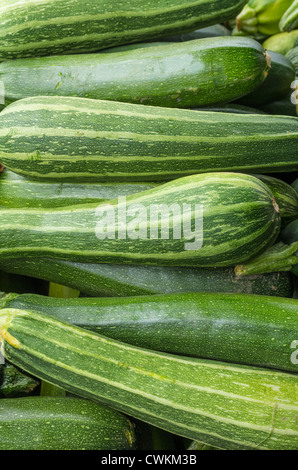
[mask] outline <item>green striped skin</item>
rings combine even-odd
[[[5,169],[0,175],[0,207],[12,208],[48,208],[63,207],[71,205],[77,205],[97,202],[98,204],[110,199],[115,199],[121,196],[126,196],[147,190],[158,186],[153,183],[98,183],[62,182],[33,180],[17,174],[9,170]]]
[[[294,66],[296,71],[296,75],[298,76],[298,44],[294,47],[288,52],[286,57],[292,62]],[[298,29],[297,31],[297,37],[298,35]]]
[[[1,260],[34,258],[39,257],[92,263],[136,264],[175,266],[228,267],[250,258],[273,244],[279,233],[281,220],[272,192],[258,179],[249,175],[223,172],[198,175],[182,178],[123,199],[112,200],[107,204],[90,204],[50,210],[42,209],[1,209],[0,252]]]
[[[192,174],[214,171],[239,171],[267,173],[298,170],[298,158],[296,149],[298,140],[298,119],[282,116],[244,115],[225,113],[216,113],[148,106],[136,104],[66,97],[33,97],[18,101],[5,108],[0,115],[0,162],[9,169],[19,174],[35,178],[55,179],[56,182],[70,180],[105,182],[120,181],[165,181]]]
[[[178,33],[192,31],[198,28],[216,24],[232,18],[239,12],[246,0],[168,0],[148,0],[145,6],[142,0],[66,0],[62,2],[57,0],[48,0],[18,1],[4,0],[1,5],[0,12],[1,19],[0,34],[0,59],[26,57],[34,57],[48,55],[89,52],[100,50],[108,47],[162,37]]]
[[[198,357],[289,371],[298,373],[298,365],[291,362],[291,343],[298,335],[297,313],[298,300],[246,294],[213,293],[191,293],[141,296],[120,298],[89,298],[59,299],[31,294],[25,294],[2,300],[4,308],[41,312],[61,320],[129,344],[149,349],[194,357]]]
[[[268,76],[263,83],[252,92],[236,101],[240,104],[251,106],[261,106],[281,99],[288,94],[291,89],[291,85],[294,80],[296,75],[295,68],[291,61],[283,55],[276,52],[268,51],[271,59],[271,67]]]
[[[37,278],[67,286],[89,296],[105,296],[118,297],[153,294],[179,293],[186,292],[225,292],[264,295],[283,297],[293,297],[293,280],[290,273],[274,273],[255,276],[240,277],[235,275],[233,268],[200,268],[148,266],[138,266],[80,263],[76,263],[69,261],[45,259],[16,259],[1,264],[1,268],[12,273],[23,274]]]
[[[36,396],[16,399],[4,399],[0,401],[0,417],[1,421],[0,434],[0,450],[133,450],[135,446],[135,437],[133,427],[129,420],[122,414],[91,401],[79,398],[65,397],[40,397]]]
[[[290,7],[285,12],[282,17],[279,25],[281,30],[284,31],[291,31],[297,28],[298,28],[298,0],[294,0]]]
[[[281,233],[281,238],[284,243],[289,244],[289,245],[293,243],[298,242],[298,219],[295,219],[297,220],[291,222],[285,227]],[[292,272],[297,276],[298,276],[298,266],[297,264],[293,264],[292,268]],[[296,257],[298,253],[298,252],[296,252]]]
[[[0,326],[5,355],[9,361],[40,379],[44,379],[74,394],[100,402],[128,415],[178,435],[224,449],[280,449],[295,450],[298,444],[297,399],[298,375],[267,369],[236,365],[215,361],[180,356],[143,349],[96,334],[37,312],[12,309],[3,309],[0,314]]]
[[[232,101],[250,93],[260,86],[267,76],[269,59],[261,45],[250,38],[220,37],[193,40],[179,43],[161,44],[150,43],[148,47],[135,47],[117,52],[108,50],[103,54],[80,54],[16,60],[0,63],[0,78],[5,90],[5,104],[21,99],[34,96],[69,96],[134,103],[140,103],[146,105],[182,108],[201,106],[215,103]]]
[[[278,205],[283,225],[284,225],[297,218],[298,218],[298,194],[294,187],[282,180],[281,179],[266,175],[253,175],[258,178],[269,187],[273,194]]]

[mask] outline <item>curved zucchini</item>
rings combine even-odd
[[[1,303],[5,308],[39,312],[117,340],[133,345],[149,349],[194,357],[198,357],[289,371],[298,372],[298,365],[291,362],[291,343],[298,335],[297,313],[298,301],[293,299],[243,294],[213,293],[191,293],[141,296],[120,298],[90,298],[60,299],[31,294],[4,297]]]
[[[91,401],[72,397],[40,397],[36,396],[16,399],[4,399],[0,401],[0,416],[1,420],[0,435],[0,450],[126,450],[133,450],[135,446],[135,436],[133,427],[130,421],[122,414]]]
[[[268,75],[264,82],[251,93],[250,93],[236,101],[240,104],[256,107],[264,105],[281,99],[289,93],[291,89],[291,85],[294,80],[296,75],[295,68],[291,61],[283,55],[276,52],[268,51],[271,59],[271,67]]]
[[[10,309],[5,309],[0,312],[0,333],[6,358],[15,365],[70,392],[83,397],[96,400],[130,416],[186,438],[224,449],[280,449],[295,450],[298,444],[297,399],[298,375],[274,370],[229,364],[224,362],[193,358],[148,350],[117,341],[64,322],[38,312]]]
[[[13,208],[48,208],[63,207],[71,205],[78,205],[90,203],[101,203],[107,200],[130,195],[156,187],[158,186],[153,183],[80,183],[79,181],[73,182],[62,182],[34,180],[19,175],[7,169],[0,174],[0,207]]]
[[[115,0],[111,1],[101,0],[69,0],[62,2],[58,0],[42,0],[42,7],[31,1],[6,0],[1,4],[0,47],[0,60],[9,58],[34,57],[48,55],[90,52],[118,45],[135,42],[140,42],[152,39],[190,31],[207,26],[223,22],[232,18],[239,12],[245,3],[245,0],[211,0],[207,3],[203,0],[148,0],[145,6],[143,0]]]
[[[293,297],[293,281],[290,273],[275,273],[253,276],[239,277],[235,275],[233,268],[200,268],[148,266],[137,266],[82,263],[77,263],[69,261],[46,259],[15,259],[1,264],[1,268],[9,272],[26,275],[67,286],[89,296],[105,296],[118,297],[142,295],[190,292],[223,292],[265,295],[283,297]]]
[[[135,103],[147,105],[181,108],[204,106],[210,104],[232,101],[254,91],[267,77],[269,59],[261,45],[249,38],[218,37],[161,45],[150,43],[150,47],[137,47],[122,51],[100,54],[82,54],[15,60],[0,63],[0,76],[5,88],[5,104],[21,99],[34,96],[77,96],[85,98]]]
[[[53,179],[57,182],[71,180],[104,182],[121,181],[127,183],[133,181],[165,181],[192,174],[220,171],[240,171],[268,173],[298,170],[296,147],[298,140],[298,119],[282,116],[247,115],[186,110],[118,102],[54,96],[50,97],[36,97],[20,100],[6,107],[0,114],[0,160],[3,165],[14,172],[33,178]]]
[[[272,193],[266,185],[257,178],[239,173],[221,173],[210,173],[182,178],[140,193],[99,205],[91,204],[49,210],[43,209],[1,209],[0,250],[1,260],[35,258],[33,257],[54,258],[81,262],[100,263],[162,265],[167,266],[228,267],[250,258],[273,244],[279,233],[281,221],[279,210]]]

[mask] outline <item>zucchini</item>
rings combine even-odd
[[[78,205],[90,203],[101,203],[107,200],[130,195],[156,187],[158,185],[154,183],[82,183],[78,181],[74,182],[62,182],[38,180],[33,180],[17,174],[7,169],[0,174],[0,207],[20,209],[25,208],[48,208],[63,207],[71,205]]]
[[[51,210],[39,209],[1,209],[0,252],[1,260],[34,258],[38,257],[62,259],[72,261],[96,263],[137,264],[176,266],[227,267],[248,259],[261,252],[274,243],[280,230],[281,220],[278,207],[269,188],[256,177],[239,173],[222,173],[195,175],[179,179],[146,191],[98,205],[93,203]]]
[[[38,312],[13,309],[5,309],[0,312],[0,333],[6,358],[19,367],[68,391],[82,397],[98,401],[127,415],[186,438],[224,449],[295,450],[298,444],[297,401],[298,374],[260,368],[230,364],[224,362],[180,356],[145,349],[117,341],[64,322]]]
[[[282,116],[247,115],[224,113],[217,113],[150,106],[135,104],[67,97],[33,97],[18,101],[6,107],[0,114],[0,160],[3,165],[14,172],[33,178],[54,179],[56,183],[60,181],[71,180],[104,182],[121,181],[127,183],[133,181],[165,181],[192,174],[214,171],[241,171],[267,173],[298,171],[298,161],[296,147],[298,140],[298,119]]]
[[[103,335],[129,344],[149,349],[194,357],[219,360],[227,362],[298,372],[298,365],[291,363],[291,343],[298,335],[297,312],[298,300],[246,294],[213,293],[189,293],[154,295],[119,298],[84,298],[60,299],[31,294],[3,297],[1,302],[4,308],[39,312]]]
[[[5,91],[5,104],[24,98],[35,96],[69,96],[134,103],[141,103],[145,105],[184,108],[209,105],[210,104],[232,101],[254,91],[266,79],[270,59],[260,44],[249,38],[220,37],[194,40],[179,43],[159,44],[150,43],[150,47],[134,47],[127,50],[101,54],[80,54],[22,59],[0,63],[0,79],[3,83]]]
[[[287,54],[286,57],[292,62],[294,66],[296,71],[296,75],[298,76],[298,44],[290,50]],[[298,29],[297,31],[297,36],[298,34]]]
[[[288,58],[283,55],[276,52],[268,51],[271,59],[271,67],[268,76],[262,84],[251,93],[237,100],[237,103],[254,107],[260,106],[280,100],[290,92],[292,83],[295,79],[296,74],[294,65],[292,63]]]
[[[205,38],[216,37],[231,36],[231,31],[227,27],[222,24],[217,24],[206,27],[198,29],[191,32],[168,37],[163,39],[167,41],[180,42],[187,41],[197,39],[201,39]]]
[[[69,261],[46,259],[15,259],[1,264],[2,269],[9,272],[29,275],[33,277],[62,284],[89,296],[105,296],[118,297],[142,295],[190,292],[223,292],[265,295],[283,297],[293,297],[293,280],[290,273],[283,272],[252,276],[236,277],[233,268],[200,268],[148,266],[111,265],[107,264],[77,263]]]
[[[288,224],[292,220],[298,219],[298,194],[294,187],[282,180],[268,175],[254,175],[266,184],[271,190],[278,205],[283,225]]]
[[[4,399],[0,401],[0,417],[1,421],[0,434],[0,450],[125,450],[133,450],[135,446],[135,436],[133,426],[129,420],[122,414],[91,401],[75,397],[28,397],[13,399]]]
[[[38,1],[3,0],[1,5],[0,46],[0,60],[9,58],[32,57],[60,54],[91,52],[122,44],[139,42],[189,31],[223,22],[232,18],[239,12],[245,3],[245,0],[209,0],[207,4],[205,0],[148,0],[144,6],[143,0],[117,0],[113,1],[99,0],[70,0],[62,2],[57,0],[43,0],[41,9]]]
[[[280,21],[279,26],[282,31],[291,31],[297,28],[298,26],[298,0],[293,0],[291,4],[287,10],[284,13]]]
[[[12,398],[28,396],[30,394],[39,386],[39,381],[35,378],[23,373],[10,363],[6,362],[4,365],[0,365],[0,398]],[[1,437],[1,430],[0,435]]]
[[[263,112],[257,108],[253,108],[249,106],[243,105],[234,102],[223,105],[214,105],[207,108],[206,107],[202,108],[198,108],[196,109],[204,111],[221,112],[225,113],[244,114],[263,114]],[[197,108],[192,108],[195,109]]]

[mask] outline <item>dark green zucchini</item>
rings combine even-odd
[[[69,0],[61,2],[60,0],[42,0],[42,6],[31,1],[2,0],[0,12],[1,17],[0,32],[0,60],[9,58],[30,57],[38,57],[48,55],[91,52],[118,45],[144,41],[192,31],[198,28],[221,23],[236,16],[246,2],[242,0],[209,0],[206,4],[206,0],[147,0],[145,5],[143,0]]]
[[[219,171],[231,171],[257,173],[289,172],[298,170],[298,161],[296,149],[298,141],[298,119],[286,116],[248,115],[187,110],[81,98],[51,96],[22,99],[8,106],[0,114],[0,162],[14,172],[33,178],[67,181],[119,182],[168,181],[185,175]]]
[[[62,207],[90,203],[94,202],[98,204],[110,199],[115,199],[122,196],[126,196],[147,190],[156,187],[158,184],[150,183],[80,183],[79,181],[73,182],[61,182],[33,180],[17,174],[7,169],[0,174],[0,207],[13,208],[47,208]]]
[[[283,55],[272,51],[268,51],[271,59],[271,65],[268,76],[260,86],[251,93],[250,93],[236,101],[237,103],[254,107],[261,106],[281,99],[289,93],[291,89],[291,85],[295,78],[296,73],[295,68],[291,61]]]
[[[198,29],[188,33],[180,34],[174,36],[170,36],[163,39],[166,41],[180,42],[187,41],[197,39],[201,39],[205,38],[216,37],[231,36],[231,31],[227,27],[222,24],[215,24],[204,28]]]
[[[297,117],[298,113],[298,109],[296,105],[292,101],[292,97],[294,97],[294,90],[292,89],[285,97],[280,100],[261,106],[260,105],[260,110],[266,113],[273,115],[280,115]]]
[[[242,114],[263,114],[264,112],[259,109],[244,105],[239,104],[232,102],[234,103],[230,103],[223,105],[212,106],[207,108],[206,107],[198,108],[197,109],[202,111],[221,112],[227,113]]]
[[[4,309],[14,309],[23,311],[37,311],[122,342],[149,349],[194,357],[208,358],[241,364],[245,364],[298,372],[298,365],[292,364],[290,343],[298,336],[298,326],[297,317],[298,301],[292,299],[244,294],[215,293],[211,292],[155,295],[119,298],[76,298],[62,299],[30,294],[3,297],[1,303]]]
[[[287,272],[240,277],[235,275],[233,268],[201,268],[146,266],[127,266],[103,264],[77,263],[59,260],[43,259],[22,259],[9,262],[1,263],[2,269],[13,273],[24,274],[48,281],[52,281],[73,288],[88,296],[106,296],[117,297],[156,294],[191,292],[221,292],[240,293],[286,297],[292,297],[293,291],[293,282],[291,274]]]
[[[15,60],[0,63],[0,77],[5,89],[5,104],[9,104],[17,100],[34,96],[67,96],[135,103],[147,105],[181,108],[186,108],[226,102],[235,100],[254,91],[265,80],[269,68],[270,58],[259,43],[248,38],[219,37],[188,41],[179,43],[159,44],[150,43],[148,47],[136,47],[100,54],[80,54]]]
[[[10,363],[6,362],[6,363],[0,366],[0,398],[10,398],[23,397],[27,396],[33,392],[39,385],[40,381],[34,377],[28,375],[22,372]],[[0,442],[1,440],[1,431],[0,432]],[[1,449],[1,443],[0,446]]]
[[[27,398],[4,399],[0,401],[0,450],[87,450],[133,450],[136,446],[134,429],[132,423],[122,414],[94,402],[75,397],[25,397]]]

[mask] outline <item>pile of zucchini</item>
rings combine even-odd
[[[298,159],[297,0],[262,0],[147,0],[51,0],[35,1],[2,0],[0,12],[0,450],[43,450],[174,451],[195,453],[200,450],[298,450]]]

